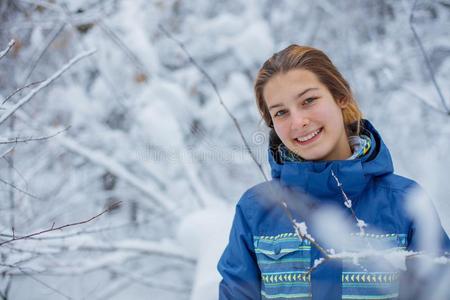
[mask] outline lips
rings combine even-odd
[[[296,142],[301,145],[305,145],[311,143],[316,140],[317,140],[321,133],[323,128],[320,128],[306,135],[299,137],[295,139]]]

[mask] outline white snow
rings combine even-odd
[[[234,213],[234,211],[231,207],[224,205],[219,205],[214,207],[209,207],[192,213],[186,216],[180,223],[177,235],[179,243],[183,246],[183,250],[197,258],[197,264],[194,279],[193,289],[190,298],[192,300],[197,300],[218,299],[218,286],[221,279],[220,275],[217,270],[217,263],[228,241],[228,237]]]

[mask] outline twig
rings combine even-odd
[[[42,83],[44,81],[36,81],[38,82],[33,82],[15,90],[13,93],[6,97],[2,103],[3,106],[10,98],[11,98],[16,94],[21,91],[27,88],[35,85],[38,84]]]
[[[184,288],[179,286],[179,284],[175,285],[167,284],[148,279],[147,276],[140,276],[135,274],[135,272],[129,272],[123,271],[118,268],[109,267],[109,269],[122,276],[132,279],[133,281],[152,288],[160,289],[171,292],[176,293],[180,293],[185,294],[190,292],[192,290],[189,288]]]
[[[70,126],[67,127],[53,134],[46,136],[39,137],[33,138],[34,137],[22,138],[18,137],[10,138],[6,139],[8,140],[0,140],[0,145],[5,144],[9,144],[26,143],[32,141],[38,141],[47,140],[60,134],[63,132],[67,131],[70,127]]]
[[[24,85],[30,77],[33,72],[41,59],[49,47],[58,36],[63,30],[66,24],[62,22],[62,25],[55,29],[49,35],[49,37],[45,43],[43,43],[43,46],[31,60],[31,63],[25,76],[23,80]]]
[[[221,105],[225,110],[228,115],[232,120],[236,129],[237,129],[247,151],[255,163],[258,167],[265,180],[268,181],[268,179],[261,165],[257,160],[255,156],[251,150],[239,124],[235,116],[231,112],[225,104],[220,93],[219,92],[216,84],[209,74],[202,68],[192,56],[186,48],[183,43],[178,40],[174,37],[159,23],[159,28],[167,37],[175,42],[183,51],[188,58],[191,63],[198,69],[207,80],[213,88],[215,93],[218,98]]]
[[[72,237],[86,234],[97,233],[106,231],[119,229],[126,228],[132,226],[139,226],[144,225],[148,226],[157,221],[167,216],[165,211],[158,214],[152,215],[151,214],[151,218],[143,221],[137,222],[129,222],[114,226],[109,225],[101,228],[97,228],[89,230],[83,229],[79,231],[62,234],[43,237],[42,236],[38,237],[33,237],[29,239],[34,240],[58,240]],[[9,238],[12,236],[8,234],[1,234],[0,232],[0,237]],[[179,211],[182,208],[178,207],[175,210]]]
[[[75,299],[63,293],[57,289],[53,287],[41,280],[36,277],[32,274],[24,270],[22,267],[14,265],[6,264],[1,263],[3,264],[0,265],[6,266],[10,268],[15,268],[25,275],[28,276],[40,284],[51,290],[61,296],[67,299],[71,300]]]
[[[438,83],[437,83],[431,63],[427,55],[421,40],[413,25],[414,15],[415,7],[416,9],[417,0],[415,0],[410,14],[409,23],[411,29],[413,33],[415,39],[419,46],[419,48],[425,60],[426,65],[428,70],[430,74],[431,79],[439,96],[443,106],[448,116],[449,114],[450,117],[450,110],[447,105],[446,101]]]
[[[12,147],[10,148],[1,154],[0,153],[0,158],[2,158],[12,151],[13,149],[14,151],[15,147]]]
[[[447,112],[437,108],[432,105],[425,99],[416,93],[412,90],[407,87],[399,85],[398,87],[403,90],[407,93],[414,97],[411,99],[415,99],[431,110],[437,113],[446,115],[447,117],[448,113]]]
[[[140,60],[130,49],[126,44],[126,43],[121,40],[119,36],[112,31],[102,20],[101,20],[97,22],[97,23],[102,30],[108,35],[113,42],[119,46],[129,58],[139,71],[143,73],[148,78],[149,75],[144,65]]]
[[[15,43],[15,40],[11,40],[6,48],[7,49],[2,50],[0,53],[0,59],[2,59],[10,50]]]
[[[13,237],[12,239],[1,242],[0,241],[0,246],[9,243],[19,240],[23,240],[32,237],[46,233],[54,231],[61,230],[65,228],[84,224],[88,223],[106,213],[110,211],[119,207],[121,202],[119,201],[120,202],[116,202],[111,205],[106,209],[100,213],[86,220],[73,223],[71,223],[56,227],[52,224],[51,228],[37,232],[23,236],[19,237]]]
[[[38,200],[42,200],[42,199],[18,187],[14,184],[0,178],[0,182],[4,183],[4,184],[9,186],[18,191],[34,199]],[[1,246],[1,242],[0,244]]]
[[[287,204],[284,200],[280,200],[282,205],[285,210],[285,212],[290,220],[296,233],[299,238],[308,240],[308,241],[320,251],[324,257],[328,258],[329,254],[321,245],[316,242],[314,238],[306,232],[306,225],[304,225],[305,229],[301,229],[302,223],[297,222],[292,215],[291,211],[288,208]],[[272,192],[274,192],[273,189]]]
[[[0,125],[4,123],[12,114],[22,106],[28,102],[41,90],[46,87],[58,78],[73,65],[82,59],[93,54],[96,50],[91,50],[89,51],[83,52],[76,56],[50,77],[44,81],[35,88],[27,95],[24,97],[16,104],[4,112],[0,118]]]
[[[360,231],[360,234],[364,235],[365,233],[364,227],[367,227],[367,224],[362,220],[357,217],[352,205],[352,201],[349,199],[347,195],[343,189],[342,184],[339,180],[337,176],[335,174],[333,170],[331,170],[331,173],[336,182],[336,183],[342,194],[344,199],[344,205],[351,211],[352,215],[356,222],[356,224]]]

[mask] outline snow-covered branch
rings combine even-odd
[[[8,53],[15,43],[15,40],[11,40],[6,48],[7,49],[5,49],[1,51],[0,52],[0,59],[1,59]]]
[[[1,105],[3,105],[10,99],[15,95],[21,91],[25,89],[35,85],[38,84],[42,83],[44,81],[40,81],[36,82],[33,82],[17,89],[3,100]]]
[[[176,262],[181,265],[187,265],[191,266],[195,264],[195,258],[186,253],[175,241],[169,240],[163,240],[159,242],[154,242],[136,239],[107,243],[96,240],[92,238],[81,237],[75,239],[52,241],[45,242],[29,240],[17,246],[11,247],[12,253],[22,253],[18,257],[20,261],[15,261],[13,257],[9,258],[9,265],[24,265],[25,262],[38,259],[39,257],[46,256],[44,257],[63,255],[69,252],[80,253],[82,252],[91,253],[97,252],[102,254],[101,257],[91,260],[83,257],[77,262],[72,261],[67,264],[59,263],[56,265],[49,267],[48,262],[42,265],[38,262],[33,262],[31,272],[36,274],[40,273],[48,275],[81,275],[115,265],[120,265],[131,259],[142,257],[158,257],[158,259],[165,259]],[[0,272],[6,272],[9,274],[16,274],[14,268],[6,267]]]
[[[324,257],[327,258],[329,257],[329,252],[322,247],[307,231],[307,227],[305,223],[306,222],[298,222],[294,219],[293,218],[292,222],[294,225],[294,229],[297,235],[300,239],[304,239],[308,240],[311,244],[312,245],[321,252]]]
[[[103,167],[133,186],[137,188],[147,196],[154,206],[149,207],[154,210],[162,209],[166,211],[172,211],[174,207],[173,201],[160,192],[156,187],[152,187],[147,183],[144,182],[126,169],[126,168],[111,158],[98,151],[87,148],[78,143],[74,140],[68,137],[59,136],[57,140],[63,146],[69,150],[86,158],[92,162]]]
[[[26,143],[32,141],[40,141],[47,140],[60,134],[63,132],[67,131],[70,127],[70,126],[60,130],[53,134],[39,137],[21,137],[19,136],[7,138],[2,140],[0,138],[0,145],[5,144],[9,144]]]
[[[352,206],[352,202],[348,197],[343,188],[343,186],[336,175],[335,174],[333,170],[331,170],[331,174],[332,176],[335,180],[337,185],[340,190],[344,200],[344,205],[351,211],[352,215],[356,222],[357,227],[359,228],[360,234],[364,235],[365,234],[365,230],[363,229],[368,226],[367,225],[364,221],[364,220],[358,218]]]
[[[20,100],[16,104],[12,106],[3,113],[0,117],[0,125],[2,124],[21,107],[28,102],[41,90],[49,85],[58,78],[71,67],[76,63],[82,59],[95,53],[96,50],[91,50],[89,51],[83,52],[78,55],[72,59],[60,69],[56,72],[50,77],[41,83],[35,88],[27,95]]]

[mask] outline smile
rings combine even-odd
[[[298,141],[296,142],[302,145],[308,144],[316,140],[319,136],[322,131],[322,128],[319,129],[305,136],[299,137],[294,140]]]

